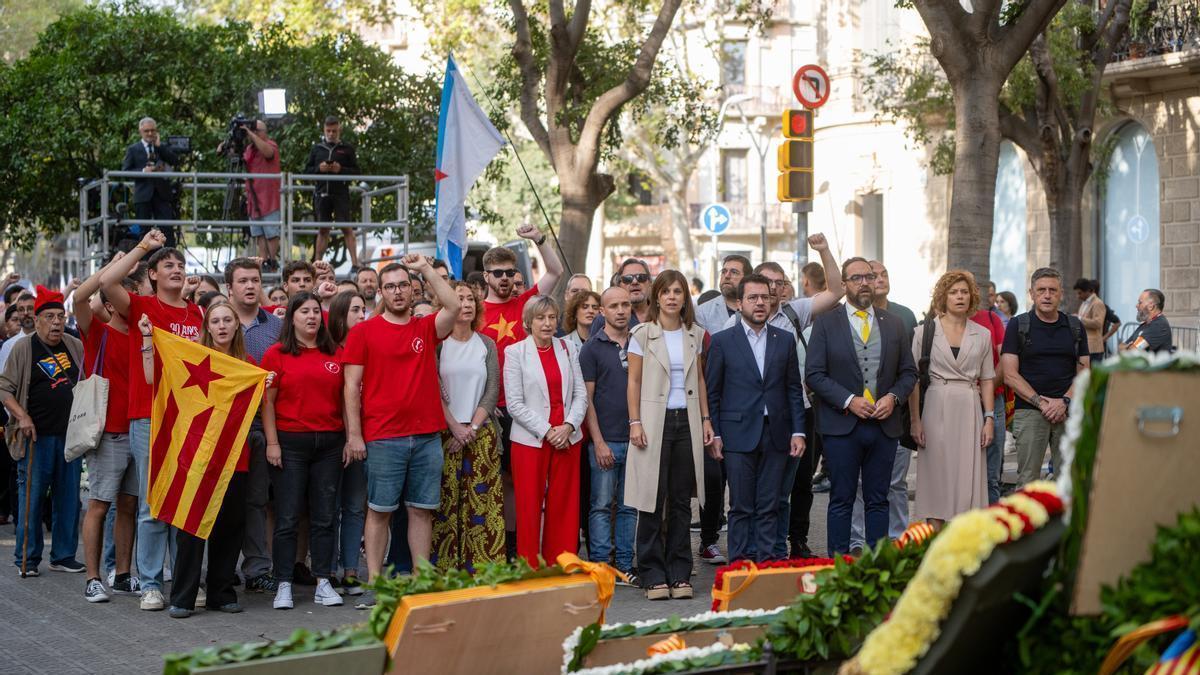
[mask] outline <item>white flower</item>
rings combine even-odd
[[[638,675],[663,663],[674,661],[682,661],[695,658],[701,658],[729,649],[719,642],[706,647],[699,648],[695,647],[655,655],[651,657],[633,662],[585,669],[577,671],[577,675]]]

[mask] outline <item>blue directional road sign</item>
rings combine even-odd
[[[705,207],[700,214],[700,225],[707,231],[713,235],[719,235],[728,229],[731,223],[731,214],[729,210],[725,205],[718,203],[714,203]]]

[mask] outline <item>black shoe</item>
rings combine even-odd
[[[226,613],[239,613],[243,612],[242,606],[236,602],[232,602],[220,606],[216,608],[218,611]]]
[[[812,493],[826,493],[831,491],[831,484],[828,477],[823,477],[818,481],[814,481],[812,488]]]
[[[116,576],[110,588],[116,593],[121,594],[134,594],[140,591],[139,579],[132,576],[128,573],[116,575]]]
[[[293,574],[293,583],[297,585],[316,586],[318,581],[306,564],[302,562],[295,563]]]
[[[274,578],[268,573],[264,573],[247,580],[246,585],[246,591],[258,593],[269,592],[273,593],[277,590],[278,586]]]
[[[192,615],[192,610],[182,607],[172,605],[168,610],[168,617],[178,619],[188,618]]]
[[[856,558],[863,556],[863,548],[856,546],[850,548],[849,553],[850,556]]]
[[[81,573],[86,571],[86,567],[73,558],[69,558],[64,560],[50,563],[49,569],[54,571],[72,573]]]
[[[617,585],[627,586],[636,588],[640,587],[640,581],[635,571],[632,568],[627,570],[621,570],[628,580],[624,581],[618,577],[616,581]]]
[[[278,260],[272,258],[263,261],[262,266],[262,271],[268,273],[279,272],[279,264]]]

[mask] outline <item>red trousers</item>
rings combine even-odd
[[[548,565],[553,565],[561,552],[577,553],[579,540],[580,444],[574,444],[563,450],[558,450],[544,442],[541,447],[528,446],[513,442],[511,446],[511,470],[514,486],[516,514],[517,553],[536,568],[539,552]]]

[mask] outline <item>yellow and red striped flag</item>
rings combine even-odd
[[[208,539],[262,396],[267,372],[250,364],[155,328],[153,332],[154,358],[154,396],[152,406],[148,504],[154,517],[201,538]]]

